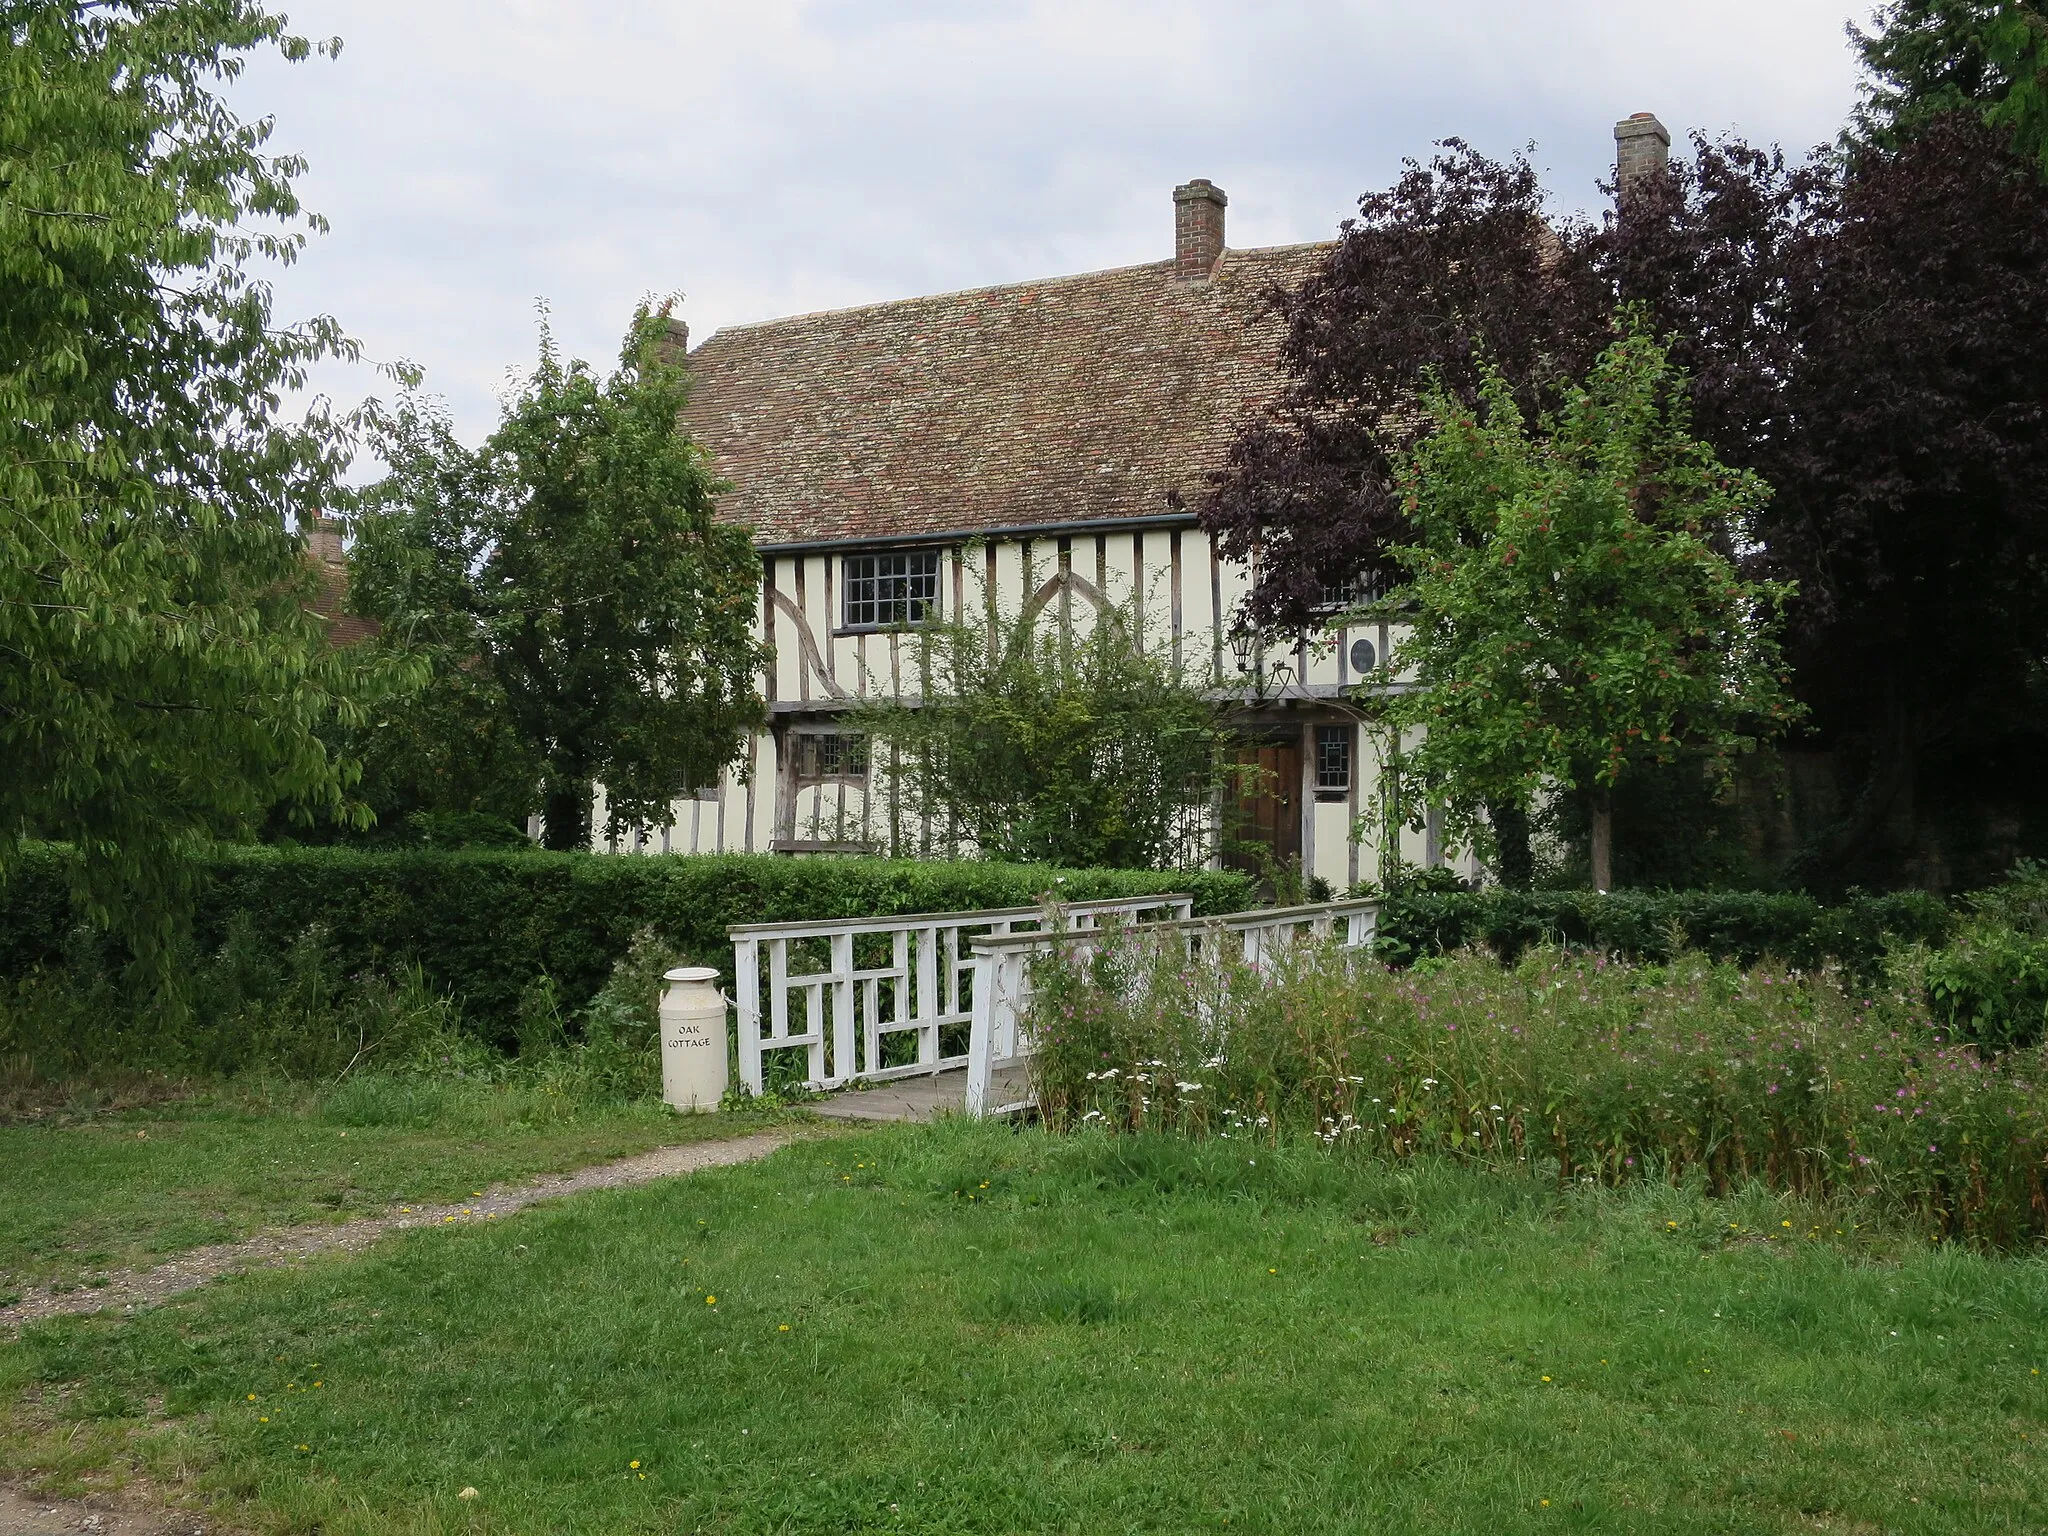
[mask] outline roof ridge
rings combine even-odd
[[[900,306],[1043,288],[1148,271],[1172,272],[1176,265],[1172,257],[1161,260],[1049,277],[978,286],[828,308],[721,327],[707,335],[692,352],[700,351],[720,337],[828,318],[896,308]],[[1335,241],[1313,241],[1254,247],[1225,247],[1215,270],[1219,271],[1232,259],[1309,251],[1334,245]]]

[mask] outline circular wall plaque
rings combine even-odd
[[[1361,676],[1371,672],[1376,665],[1377,657],[1374,645],[1369,639],[1359,638],[1352,643],[1349,655],[1351,669]]]

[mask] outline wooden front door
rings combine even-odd
[[[1275,867],[1299,866],[1302,853],[1302,815],[1303,749],[1299,736],[1251,742],[1239,751],[1238,762],[1254,772],[1247,773],[1225,831],[1224,866],[1255,874],[1261,874],[1268,858]]]

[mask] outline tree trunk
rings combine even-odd
[[[1504,887],[1511,889],[1528,889],[1532,883],[1534,874],[1528,813],[1524,807],[1512,802],[1503,801],[1488,804],[1487,813],[1496,848],[1496,876]]]
[[[1592,800],[1591,849],[1592,879],[1595,890],[1604,893],[1612,889],[1613,800],[1611,788],[1606,785],[1594,788]]]
[[[591,793],[588,785],[576,784],[565,786],[550,786],[545,797],[543,843],[546,848],[556,851],[586,851],[590,845]]]

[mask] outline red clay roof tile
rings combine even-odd
[[[1243,419],[1277,392],[1280,324],[1261,299],[1271,284],[1294,285],[1328,250],[1326,244],[1226,252],[1207,282],[1176,281],[1171,262],[801,316],[719,331],[688,355],[694,390],[684,420],[735,489],[722,501],[722,519],[752,525],[761,545],[940,533],[1161,514],[1172,491],[1192,501]]]

